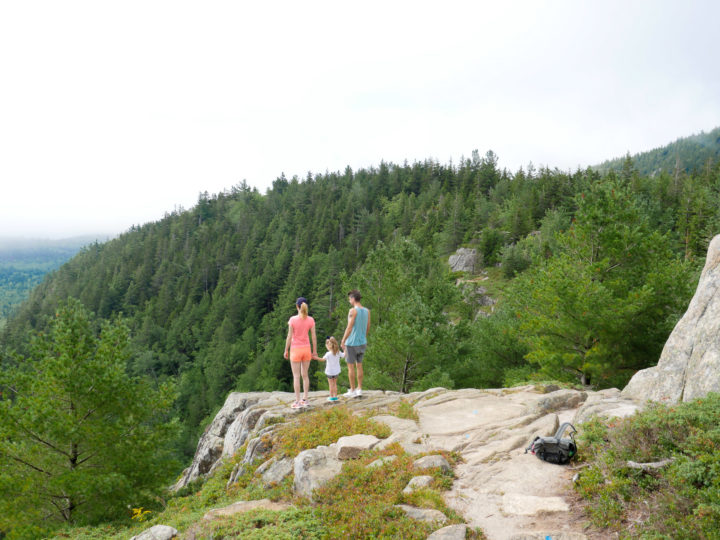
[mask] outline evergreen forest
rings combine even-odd
[[[48,331],[60,305],[72,298],[101,322],[121,318],[129,333],[128,376],[175,386],[174,411],[181,423],[176,450],[179,456],[191,456],[201,432],[231,390],[291,390],[292,378],[283,354],[287,322],[298,296],[308,297],[321,348],[326,335],[342,335],[348,313],[347,290],[359,288],[374,318],[366,360],[366,387],[406,392],[433,387],[496,387],[531,380],[554,380],[600,387],[622,386],[636,370],[656,364],[665,340],[690,301],[710,238],[720,232],[720,161],[687,170],[643,174],[628,156],[618,171],[537,169],[531,166],[513,172],[499,168],[496,154],[475,152],[456,163],[442,164],[432,160],[405,164],[381,163],[376,167],[287,178],[281,174],[264,195],[244,182],[218,194],[201,193],[193,209],[175,211],[156,222],[134,227],[110,242],[90,244],[38,285],[2,331],[3,365],[8,369],[32,354],[31,334]],[[481,264],[474,275],[451,274],[446,260],[459,247],[476,248]],[[476,292],[480,286],[498,303],[489,308],[478,305]],[[314,387],[323,388],[327,381],[315,361],[310,369]]]
[[[679,138],[674,142],[659,148],[636,154],[632,156],[633,164],[641,175],[656,175],[662,172],[673,174],[686,173],[700,170],[704,167],[710,167],[720,159],[720,127],[688,137]],[[618,158],[606,161],[594,168],[602,172],[607,172],[611,170],[619,171],[623,168],[624,158]]]

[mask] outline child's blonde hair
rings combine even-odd
[[[330,346],[328,348],[334,355],[338,354],[339,348],[338,342],[337,341],[335,337],[331,336],[329,337],[328,337],[326,341],[326,345],[329,343]]]

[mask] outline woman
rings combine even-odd
[[[285,345],[284,358],[290,359],[293,376],[293,383],[296,401],[290,406],[295,409],[307,406],[309,383],[308,371],[310,362],[317,351],[317,343],[314,319],[308,315],[308,306],[307,301],[303,296],[296,300],[297,315],[290,318],[288,322],[288,332]],[[303,399],[300,399],[300,376],[302,376],[303,386]],[[312,347],[309,339],[308,334],[312,337]]]

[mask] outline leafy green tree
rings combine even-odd
[[[689,298],[691,282],[690,267],[671,251],[672,241],[669,235],[650,230],[646,218],[629,189],[611,176],[576,197],[577,211],[572,227],[557,237],[558,254],[520,275],[510,287],[509,302],[520,322],[520,337],[528,348],[527,360],[539,365],[545,374],[561,379],[578,378],[586,384],[592,378],[600,385],[623,385],[635,370],[654,364],[668,335]]]
[[[93,522],[127,512],[127,505],[143,505],[159,485],[167,482],[176,466],[168,449],[176,424],[165,417],[174,397],[171,385],[154,388],[145,380],[129,377],[126,373],[130,343],[128,328],[120,321],[104,323],[98,336],[89,312],[75,299],[60,306],[47,335],[41,335],[34,341],[31,358],[23,358],[0,373],[0,529],[12,536],[38,536],[40,532],[61,522],[80,523]]]
[[[428,256],[412,240],[400,239],[390,244],[379,243],[356,273],[344,281],[346,290],[358,288],[363,296],[363,304],[371,309],[371,334],[368,340],[366,385],[406,392],[434,386],[454,386],[449,374],[450,364],[455,361],[456,343],[453,327],[445,309],[459,300],[458,291],[450,279],[449,272],[434,256]]]

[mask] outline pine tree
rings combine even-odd
[[[148,382],[126,375],[126,365],[130,354],[128,329],[121,321],[105,322],[97,335],[90,315],[77,300],[72,300],[60,306],[47,335],[41,335],[35,340],[32,357],[19,359],[16,365],[0,372],[2,395],[0,402],[0,530],[19,530],[30,536],[61,522],[84,523],[114,517],[127,510],[127,505],[141,505],[161,483],[166,482],[175,466],[167,447],[175,431],[175,424],[166,419],[174,397],[172,387],[165,385],[155,389]]]

